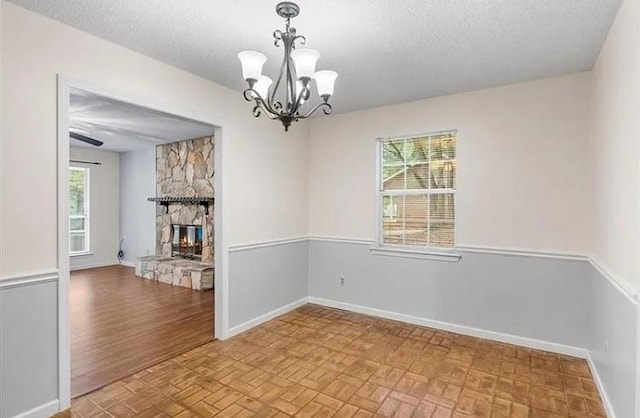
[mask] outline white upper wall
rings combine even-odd
[[[152,103],[217,120],[223,131],[223,167],[217,167],[217,175],[223,175],[224,198],[222,204],[225,215],[223,233],[227,245],[304,235],[307,231],[307,142],[308,128],[306,123],[297,123],[286,135],[280,125],[265,118],[255,119],[251,116],[251,104],[245,102],[239,93],[34,13],[3,1],[2,50],[3,106],[1,178],[2,192],[2,241],[14,244],[2,246],[2,275],[13,275],[47,270],[57,267],[56,105],[56,74],[62,74],[75,77]],[[37,193],[38,205],[25,204],[24,195]],[[30,250],[27,255],[22,249],[28,246]]]
[[[632,291],[640,289],[640,208],[639,204],[640,184],[640,2],[636,0],[626,0],[622,5],[592,73],[593,104],[592,135],[594,149],[595,225],[595,256],[615,274],[621,283]]]
[[[571,253],[590,253],[592,238],[592,224],[588,135],[588,73],[524,83],[315,119],[310,124],[309,218],[311,235],[373,239],[375,234],[376,138],[458,128],[457,244]]]

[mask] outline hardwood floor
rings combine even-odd
[[[121,265],[71,272],[70,308],[71,322],[71,389],[72,397],[84,394],[213,340],[214,291],[199,292],[135,277],[133,269]]]
[[[246,417],[374,417],[508,417],[512,418],[605,417],[601,402],[586,361],[578,359],[347,312],[310,305],[298,309],[229,340],[212,342],[140,372],[72,402],[71,415],[75,417]]]

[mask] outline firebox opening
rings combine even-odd
[[[173,234],[172,239],[172,256],[193,259],[202,259],[203,237],[203,233],[202,226],[194,225],[187,225],[173,224],[172,227]]]

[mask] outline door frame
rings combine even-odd
[[[223,181],[225,144],[227,140],[224,127],[225,123],[209,115],[182,109],[169,103],[161,103],[152,99],[137,97],[126,92],[62,74],[57,74],[57,217],[58,223],[57,227],[58,281],[58,387],[59,409],[64,410],[70,407],[71,396],[70,391],[71,354],[69,293],[70,289],[69,232],[68,216],[69,212],[68,168],[69,162],[69,101],[72,90],[77,89],[122,102],[166,113],[190,120],[210,125],[214,128],[215,191],[214,210],[214,322],[214,338],[225,339],[229,336],[229,318],[228,249],[225,240],[225,214]]]

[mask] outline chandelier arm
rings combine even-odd
[[[281,46],[279,44],[282,39],[282,36],[283,34],[281,30],[278,29],[273,32],[273,37],[275,38],[274,45],[277,47]]]
[[[274,85],[273,85],[271,89],[271,93],[268,95],[268,99],[269,103],[273,106],[277,102],[275,98],[278,90],[279,89],[286,63],[286,54],[281,65],[279,75]]]
[[[324,115],[328,115],[332,113],[332,106],[327,102],[321,102],[311,109],[307,114],[300,116],[297,117],[300,119],[305,119],[309,117],[319,109],[322,108]]]
[[[293,61],[291,57],[292,47],[295,37],[289,37],[285,44],[286,80],[286,92],[285,90],[286,101],[285,99],[286,107],[285,112],[291,115],[297,110],[293,107],[294,103],[295,89],[295,83],[294,79],[295,75],[295,70],[293,66]]]
[[[257,117],[261,114],[256,115],[256,107],[261,107],[268,115],[271,119],[271,115],[278,115],[279,113],[272,108],[261,96],[255,89],[251,88],[247,88],[243,93],[245,100],[250,101],[256,101],[256,106],[253,111],[255,117]]]
[[[292,111],[291,116],[295,116],[297,117],[296,113],[297,113],[301,105],[302,98],[305,97],[307,92],[311,93],[310,92],[309,84],[305,85],[307,86],[303,86],[303,88],[299,95],[297,96],[296,101],[292,109]]]
[[[278,115],[276,114],[271,114],[264,106],[263,102],[257,102],[252,111],[252,115],[257,118],[257,117],[261,116],[262,112],[263,111],[264,111],[266,116],[271,120],[275,120],[279,119]]]

